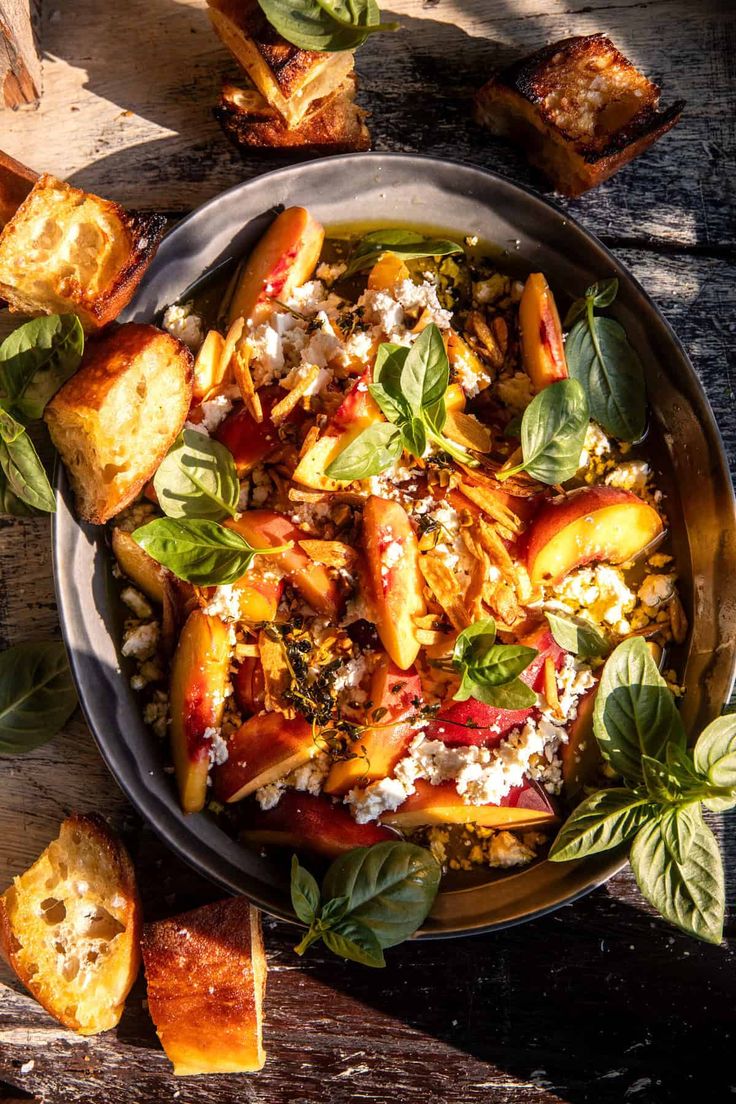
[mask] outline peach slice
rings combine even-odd
[[[365,506],[363,516],[363,536],[368,568],[367,577],[370,602],[376,614],[379,637],[392,660],[402,671],[410,668],[416,660],[420,648],[415,629],[415,619],[427,612],[423,594],[423,579],[419,566],[419,552],[417,539],[408,516],[402,506],[396,501],[370,495]]]
[[[225,418],[212,435],[232,453],[235,463],[238,476],[242,477],[273,452],[281,443],[277,428],[273,424],[270,417],[271,410],[284,397],[285,391],[277,385],[263,388],[259,392],[263,414],[263,420],[257,423],[248,407],[241,406]],[[295,409],[284,421],[289,422],[296,421],[303,411]]]
[[[234,677],[234,694],[235,700],[240,710],[248,714],[254,714],[259,712],[264,708],[265,694],[265,678],[262,664],[260,659],[255,657],[246,657],[239,666]]]
[[[397,840],[396,834],[388,828],[374,823],[357,824],[343,805],[333,804],[328,798],[288,790],[274,808],[266,811],[261,810],[254,803],[245,814],[245,826],[240,838],[252,846],[272,845],[306,850],[331,858],[358,847],[365,847],[388,840]]]
[[[527,565],[532,584],[555,584],[575,568],[601,560],[615,564],[627,562],[635,557],[663,532],[663,523],[656,510],[630,491],[607,486],[592,486],[574,492],[541,508],[528,530]]]
[[[248,510],[236,519],[228,519],[224,524],[240,533],[254,547],[262,548],[275,547],[292,542],[292,548],[268,558],[270,566],[284,573],[290,582],[317,612],[331,618],[336,618],[340,604],[339,589],[325,566],[312,560],[300,549],[298,541],[310,539],[310,534],[296,526],[282,514],[266,510]]]
[[[214,792],[217,798],[228,803],[239,801],[259,788],[277,780],[312,759],[320,750],[311,725],[303,717],[288,718],[277,712],[261,712],[250,718],[228,737],[228,758],[213,769]]]
[[[162,604],[164,600],[164,581],[166,574],[166,569],[158,563],[137,543],[129,532],[119,528],[113,528],[111,540],[112,550],[123,574],[144,594],[158,604]]]
[[[578,700],[577,715],[570,725],[568,731],[568,742],[561,747],[562,774],[565,796],[571,803],[575,803],[582,798],[584,786],[594,781],[603,763],[601,752],[593,730],[593,715],[597,686],[593,686]]]
[[[524,784],[511,790],[498,805],[466,805],[452,781],[434,786],[426,780],[417,780],[416,789],[397,810],[382,814],[380,822],[404,831],[408,831],[430,825],[471,824],[498,829],[516,829],[526,827],[539,827],[556,822],[557,816],[548,796],[536,782],[526,779]]]
[[[232,585],[237,596],[239,620],[251,623],[269,622],[275,619],[284,586],[283,578],[266,559],[256,558],[250,569]],[[203,590],[203,605],[206,609],[216,593],[216,588],[212,587]]]
[[[242,316],[256,325],[269,316],[272,299],[287,299],[294,290],[310,278],[318,261],[324,239],[324,229],[304,207],[291,207],[278,215],[253,250],[245,265],[234,290],[229,309],[229,323]]]
[[[219,729],[222,721],[231,650],[228,630],[220,619],[195,609],[189,616],[183,628],[172,664],[170,695],[171,723],[170,733],[172,754],[182,807],[185,813],[194,813],[202,809],[205,801],[212,729]]]
[[[409,270],[399,256],[392,252],[385,252],[375,264],[369,273],[367,285],[370,290],[390,290],[403,281],[410,278]]]
[[[519,316],[523,364],[536,390],[540,391],[551,383],[568,377],[561,324],[554,298],[543,273],[532,273],[526,280],[519,306]]]
[[[348,748],[348,752],[355,757],[336,761],[331,768],[324,789],[328,794],[343,794],[355,786],[362,786],[390,775],[399,759],[404,755],[413,735],[413,728],[405,719],[414,714],[421,699],[421,682],[416,670],[402,671],[387,657],[383,657],[374,672],[370,692],[371,710],[382,709],[386,711],[374,726],[359,735]]]
[[[334,491],[345,485],[325,475],[328,466],[365,428],[384,419],[382,413],[368,391],[372,376],[369,368],[360,377],[346,395],[328,423],[323,434],[307,451],[302,457],[293,474],[294,481],[313,489]]]

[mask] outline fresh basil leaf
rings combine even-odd
[[[340,921],[346,914],[349,908],[349,898],[345,896],[333,898],[326,902],[321,911],[319,922],[320,927],[327,927]]]
[[[399,459],[403,450],[401,432],[395,425],[381,422],[367,428],[339,454],[328,466],[325,474],[332,479],[349,482],[379,474],[388,468]]]
[[[381,24],[379,10],[375,0],[257,0],[268,21],[281,36],[300,49],[324,52],[332,52],[357,49],[371,33],[398,29],[397,23]]]
[[[686,856],[678,862],[667,844],[673,845],[672,836],[664,827],[664,820],[671,828],[668,811],[640,829],[633,842],[630,857],[631,866],[640,890],[645,898],[657,909],[664,918],[687,933],[707,942],[717,944],[722,940],[725,901],[723,868],[716,838],[704,823],[688,825]]]
[[[475,622],[458,634],[453,651],[453,662],[457,665],[468,665],[474,662],[475,657],[485,654],[494,644],[496,639],[496,624],[494,618],[490,617]]]
[[[427,447],[427,437],[424,423],[420,417],[413,417],[402,424],[401,429],[403,446],[409,453],[418,458],[423,457]]]
[[[464,661],[469,675],[474,682],[489,686],[500,686],[511,682],[521,674],[538,655],[538,651],[527,646],[515,644],[494,644],[482,654],[471,648],[471,658]]]
[[[433,408],[443,399],[449,383],[449,362],[440,330],[434,323],[430,323],[424,329],[412,346],[404,361],[400,378],[401,392],[415,415],[419,415],[421,411]]]
[[[199,586],[222,585],[235,582],[245,574],[256,554],[272,554],[284,548],[254,549],[241,535],[210,520],[159,518],[138,529],[132,534],[137,543],[154,559],[180,578]]]
[[[348,277],[373,265],[385,253],[392,252],[406,260],[450,255],[464,252],[462,245],[447,239],[439,239],[427,238],[415,231],[399,229],[386,229],[368,232],[356,246],[344,276]]]
[[[617,772],[630,781],[640,783],[643,778],[641,759],[643,754],[664,762],[668,744],[686,745],[684,728],[672,694],[661,676],[645,642],[641,637],[632,637],[618,645],[607,661],[601,677],[594,707],[594,731],[603,755]]]
[[[519,439],[521,431],[522,418],[522,414],[517,414],[509,421],[503,431],[506,438],[513,439]]]
[[[311,925],[316,918],[320,905],[320,892],[318,883],[311,873],[301,866],[296,855],[293,855],[291,865],[291,881],[290,885],[292,906],[299,919],[307,925]]]
[[[169,518],[206,518],[216,520],[235,515],[240,492],[239,481],[232,453],[224,445],[195,430],[186,428],[179,435],[154,476],[153,483],[161,508]]]
[[[611,788],[596,792],[579,804],[562,826],[549,852],[549,858],[553,861],[567,861],[606,851],[619,845],[633,836],[657,811],[656,805],[626,788]]]
[[[475,679],[473,668],[466,668],[464,672],[460,687],[453,700],[461,701],[471,698],[498,709],[509,710],[519,710],[532,708],[537,702],[537,694],[524,682],[518,678],[501,685],[494,685]]]
[[[385,342],[378,345],[373,372],[374,382],[382,384],[394,397],[400,397],[400,381],[402,369],[411,347],[389,342]]]
[[[386,965],[381,945],[373,931],[350,914],[322,933],[323,943],[334,953],[346,959],[371,967],[380,968]]]
[[[9,515],[19,517],[37,516],[39,512],[25,503],[16,495],[11,491],[4,473],[0,467],[0,515]]]
[[[53,514],[56,509],[55,499],[44,468],[32,442],[25,428],[5,411],[0,411],[0,466],[10,491],[19,499],[34,509]]]
[[[588,405],[584,391],[576,380],[564,379],[549,385],[536,395],[524,412],[521,427],[521,439],[523,463],[498,475],[504,478],[523,470],[540,482],[552,485],[564,482],[576,473],[580,465],[580,457],[589,421]]]
[[[695,766],[714,787],[734,790],[732,797],[724,795],[706,799],[705,806],[713,811],[724,811],[736,805],[736,714],[728,714],[718,718],[706,727],[697,740],[693,753]]]
[[[683,796],[683,788],[679,776],[664,762],[646,755],[641,755],[641,764],[644,783],[648,794],[655,801],[663,805],[675,803],[681,800]]]
[[[636,353],[629,343],[624,329],[619,323],[611,319],[595,315],[590,311],[574,325],[567,338],[565,351],[569,374],[583,386],[588,398],[590,416],[614,437],[627,441],[635,441],[643,436],[646,426],[646,397],[643,368]]]
[[[595,283],[586,289],[585,296],[586,299],[592,299],[594,307],[602,309],[610,305],[616,297],[618,292],[619,284],[618,278],[613,277]]]
[[[587,301],[585,296],[574,301],[566,313],[563,323],[563,328],[566,330],[570,328],[578,318],[585,314],[587,307]]]
[[[701,808],[697,802],[664,810],[661,815],[661,828],[663,840],[668,851],[676,863],[681,864],[686,861],[693,846],[696,842],[700,830],[704,825]]]
[[[429,430],[435,434],[436,441],[446,449],[449,444],[453,444],[441,435],[446,421],[447,413],[444,399],[432,407],[429,407],[422,411],[422,415]]]
[[[47,742],[61,729],[76,708],[77,698],[63,643],[59,642],[25,643],[10,648],[0,654],[0,754],[22,754]]]
[[[0,345],[0,387],[4,396],[3,401],[18,415],[29,420],[37,419],[42,416],[46,405],[60,387],[78,368],[84,349],[84,333],[78,318],[72,314],[55,314],[31,320],[13,331]]]
[[[598,630],[594,625],[581,619],[564,618],[552,612],[546,612],[545,616],[548,622],[553,639],[562,648],[581,657],[586,658],[604,655],[610,647],[610,642]]]
[[[427,849],[402,841],[387,841],[370,847],[351,850],[334,861],[328,870],[323,882],[323,895],[328,898],[346,896],[350,902],[348,918],[366,926],[374,933],[381,948],[391,947],[410,937],[421,925],[430,911],[438,889],[441,873],[439,865]]]
[[[394,397],[382,383],[369,385],[368,391],[388,421],[396,425],[412,417],[408,407],[400,397]]]

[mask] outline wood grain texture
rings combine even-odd
[[[158,1104],[163,1101],[364,1104],[558,1104],[677,1104],[684,1099],[726,1101],[736,1088],[730,1044],[736,991],[733,941],[719,949],[697,944],[662,923],[641,900],[628,869],[589,897],[536,922],[492,936],[395,948],[380,974],[313,953],[302,962],[292,954],[293,928],[266,920],[270,965],[265,1037],[270,1060],[259,1075],[175,1080],[157,1043],[140,979],[117,1031],[87,1041],[59,1028],[0,966],[0,1101],[33,1100],[64,1104]],[[370,110],[375,143],[379,149],[420,150],[497,169],[523,183],[540,186],[518,154],[479,131],[468,118],[468,97],[494,64],[555,36],[603,30],[663,85],[666,101],[683,95],[689,102],[683,122],[646,156],[602,187],[567,206],[612,247],[658,304],[685,345],[711,400],[736,472],[736,422],[733,417],[736,283],[731,186],[735,168],[733,51],[734,13],[717,0],[693,7],[688,0],[554,0],[404,0],[387,6],[407,25],[404,34],[369,41],[358,55],[362,101]],[[34,168],[47,169],[132,206],[180,214],[239,180],[264,170],[263,159],[239,160],[209,114],[223,75],[237,75],[195,0],[132,0],[114,9],[85,0],[56,0],[46,6],[43,41],[46,93],[38,112],[3,115],[2,147]],[[174,859],[132,813],[104,766],[78,713],[62,735],[21,759],[0,758],[0,888],[35,859],[70,810],[103,810],[123,833],[138,868],[147,918],[169,915],[215,898],[217,891]],[[58,635],[46,520],[0,519],[0,646]],[[736,835],[732,815],[718,821],[733,909],[736,883]],[[50,463],[48,443],[38,445]]]
[[[36,46],[32,22],[34,4],[29,0],[0,0],[0,109],[16,109],[25,105],[38,105],[42,89],[41,62]]]

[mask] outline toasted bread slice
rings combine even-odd
[[[73,814],[62,823],[59,835],[25,873],[19,876],[0,898],[0,950],[21,981],[45,1009],[61,1023],[85,1036],[111,1029],[119,1022],[127,995],[137,975],[140,963],[141,913],[134,872],[128,853],[100,816]]]
[[[207,0],[210,18],[219,37],[246,71],[253,84],[273,109],[292,127],[297,126],[315,101],[323,100],[335,92],[354,67],[353,53],[349,51],[327,52],[304,51],[289,43],[278,34],[267,20],[256,0]]]
[[[0,230],[5,226],[34,186],[39,175],[0,150]]]
[[[574,197],[610,177],[678,122],[685,103],[679,100],[666,110],[659,111],[660,88],[641,74],[604,34],[595,34],[558,41],[515,63],[491,79],[476,95],[475,118],[497,135],[508,137],[525,149],[530,162],[545,172],[559,192]]]
[[[351,74],[333,95],[315,103],[297,126],[290,128],[254,87],[240,88],[228,83],[223,86],[219,104],[214,113],[228,137],[240,148],[325,154],[368,150],[371,145],[370,133],[364,122],[365,112],[354,103],[355,79]]]
[[[131,502],[151,477],[179,433],[188,413],[192,393],[193,359],[188,347],[171,335],[149,325],[130,323],[114,328],[88,343],[80,368],[57,393],[47,407],[44,414],[53,442],[66,466],[82,519],[97,524],[103,523]]]
[[[245,1072],[261,1069],[266,1061],[262,1041],[262,1011],[267,968],[263,945],[259,912],[243,898],[231,898],[164,921],[148,924],[144,927],[142,947],[148,990],[148,1005],[163,1048],[173,1064],[175,1075]]]
[[[11,310],[33,315],[70,312],[77,313],[86,332],[94,331],[113,320],[130,300],[144,272],[155,254],[165,223],[163,216],[131,213],[117,204],[83,191],[48,175],[42,175],[0,234],[0,296],[8,301]]]

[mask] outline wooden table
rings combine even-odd
[[[266,919],[270,964],[266,1035],[269,1062],[259,1075],[175,1080],[156,1040],[138,982],[118,1030],[88,1041],[61,1030],[5,972],[0,985],[0,1100],[140,1104],[254,1101],[266,1104],[313,1102],[505,1104],[724,1101],[736,1093],[733,1046],[736,981],[732,947],[713,948],[689,940],[661,922],[642,904],[628,870],[577,904],[530,924],[485,937],[401,947],[389,954],[389,968],[380,974],[313,953],[303,962],[291,954],[294,930]],[[406,28],[400,36],[376,36],[357,55],[362,91],[377,149],[420,151],[469,161],[543,189],[520,155],[488,137],[470,121],[468,97],[497,62],[564,35],[605,31],[646,72],[662,82],[667,102],[683,95],[689,103],[682,123],[656,147],[610,182],[566,206],[628,265],[673,323],[706,387],[732,458],[736,460],[733,388],[735,253],[731,186],[734,176],[734,14],[722,0],[633,0],[629,3],[553,0],[404,0],[391,6]],[[45,93],[39,111],[0,112],[0,145],[13,156],[133,207],[163,210],[174,219],[231,185],[268,167],[260,155],[243,162],[227,143],[210,115],[222,77],[237,70],[211,31],[199,0],[131,0],[114,5],[85,0],[46,0],[42,29]],[[60,737],[22,759],[0,759],[0,886],[31,863],[70,810],[101,810],[122,830],[138,865],[147,916],[169,915],[217,894],[165,851],[125,803],[78,714]],[[46,520],[0,520],[0,645],[58,634]],[[736,878],[732,819],[719,825],[729,868],[731,899]]]

